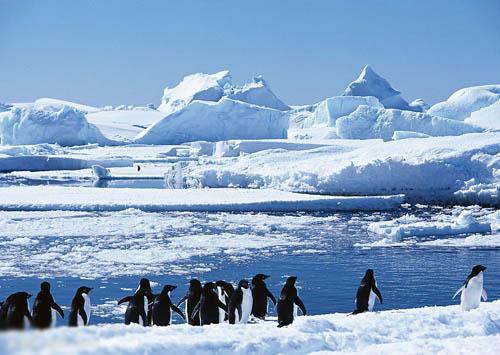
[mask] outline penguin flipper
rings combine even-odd
[[[377,287],[377,286],[374,285],[372,289],[381,304],[383,303],[382,301],[382,297],[381,293]]]
[[[176,306],[172,304],[171,305],[171,309],[177,313],[185,320],[186,320],[185,316],[180,309]]]
[[[219,300],[218,303],[218,307],[223,309],[226,313],[228,313],[228,309],[226,305]]]
[[[484,301],[487,301],[487,294],[485,289],[483,287],[482,291],[481,296]]]
[[[297,296],[296,296],[294,301],[296,305],[300,308],[303,315],[306,315],[306,309],[301,299]]]
[[[176,305],[176,307],[179,307],[179,305],[188,299],[188,295],[185,295]]]
[[[237,311],[238,311],[239,318],[238,318],[241,323],[242,315],[242,308],[240,303],[237,307]]]
[[[464,284],[458,291],[457,289],[457,292],[453,295],[452,299],[453,299],[460,293],[464,290],[465,286]]]
[[[199,312],[201,306],[201,302],[198,302],[194,308],[191,314],[191,319],[194,319],[195,315]]]
[[[64,313],[60,306],[57,303],[53,302],[52,304],[52,308],[54,309],[60,314],[61,318],[65,319],[64,318]]]
[[[267,288],[266,286],[266,289],[267,297],[271,299],[274,305],[276,305],[276,300],[274,296]]]
[[[81,317],[83,321],[84,325],[87,325],[88,320],[87,315],[84,309],[83,305],[79,308],[78,313]]]
[[[147,326],[149,324],[148,322],[148,318],[144,309],[145,308],[141,308],[139,316],[142,318],[143,322],[143,326]]]
[[[133,298],[130,296],[126,296],[128,297],[125,297],[118,301],[118,305],[121,305],[123,303],[128,302]]]

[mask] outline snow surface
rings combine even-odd
[[[470,133],[483,132],[482,128],[458,121],[430,115],[429,114],[419,113],[394,109],[381,109],[362,105],[349,115],[339,118],[336,125],[337,134],[340,138],[349,139],[360,139],[381,138],[385,140],[390,140],[395,131],[411,131],[426,134],[432,136],[455,136]]]
[[[477,124],[482,127],[494,129],[500,129],[500,99],[500,85],[485,85],[466,88],[461,89],[452,94],[446,101],[435,104],[429,109],[428,113],[434,115]]]
[[[482,302],[479,308],[468,312],[461,311],[458,306],[430,307],[366,313],[354,316],[341,313],[298,317],[292,325],[277,329],[275,320],[253,324],[240,324],[236,325],[222,324],[200,327],[185,325],[173,325],[167,328],[155,327],[149,328],[136,325],[127,326],[118,324],[71,328],[59,328],[46,331],[12,332],[0,335],[0,352],[7,354],[142,354],[146,353],[235,354],[276,354],[335,353],[380,354],[399,353],[404,349],[404,354],[440,353],[445,354],[495,354],[500,346],[500,330],[498,323],[500,316],[500,301]]]
[[[372,211],[394,209],[399,207],[404,200],[404,195],[353,197],[331,196],[322,196],[293,193],[275,190],[213,189],[194,189],[180,190],[158,189],[105,189],[85,187],[33,186],[29,187],[9,187],[1,189],[2,197],[0,204],[0,210],[21,211],[40,211],[57,210],[80,211],[118,211],[132,208],[147,211],[238,211],[242,212],[285,211],[349,211],[358,210]]]
[[[99,112],[100,110],[99,108],[87,105],[81,104],[76,103],[64,100],[49,98],[42,98],[35,100],[33,104],[38,107],[43,109],[48,109],[54,111],[60,111],[63,107],[68,106],[82,112],[86,113],[90,113]]]
[[[106,144],[112,144],[113,142],[104,137],[97,127],[88,123],[83,112],[77,110],[68,106],[64,106],[55,108],[43,108],[35,107],[17,108],[13,108],[11,111],[0,113],[0,143],[4,145],[9,144],[22,144],[55,143],[65,146],[80,145],[91,143]]]
[[[426,138],[430,137],[429,135],[422,133],[415,132],[411,131],[394,131],[392,138],[392,140],[397,140],[413,138]]]
[[[365,97],[361,96],[338,96],[336,97],[329,98],[317,104],[316,108],[312,114],[305,118],[302,124],[302,128],[315,127],[335,127],[336,120],[340,117],[348,115],[356,110],[361,105],[365,105],[380,108],[384,107],[378,100],[377,98],[370,96]]]
[[[410,106],[402,97],[400,92],[392,88],[388,81],[379,75],[368,65],[366,65],[357,79],[348,85],[342,96],[374,96],[387,108],[393,108],[397,109],[422,112],[423,106],[415,104]]]
[[[144,131],[134,140],[138,144],[176,144],[201,140],[214,141],[233,139],[287,138],[288,118],[282,111],[257,106],[225,98],[217,102],[201,101],[194,101],[183,108],[167,116]]]

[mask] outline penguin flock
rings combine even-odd
[[[304,304],[298,295],[296,286],[297,276],[288,277],[277,300],[267,287],[265,281],[270,275],[256,274],[249,283],[246,279],[241,279],[236,287],[227,281],[206,282],[203,286],[198,279],[191,279],[187,293],[175,305],[171,299],[171,292],[177,288],[173,285],[165,285],[159,294],[154,294],[149,280],[145,278],[141,279],[135,293],[119,300],[118,305],[128,303],[124,318],[124,324],[136,323],[145,326],[170,326],[174,311],[190,325],[199,326],[222,323],[241,324],[265,319],[268,313],[268,300],[274,304],[278,315],[278,328],[292,324],[299,308],[304,316],[307,312]],[[64,319],[64,312],[54,299],[50,291],[50,283],[42,282],[30,313],[29,304],[30,293],[25,292],[17,292],[7,297],[5,301],[0,303],[0,330],[36,328],[44,329],[56,326],[57,314]],[[466,311],[479,307],[481,300],[487,301],[487,294],[483,287],[483,282],[485,267],[481,265],[475,265],[462,286],[453,297],[461,293],[461,308]],[[371,312],[377,298],[382,305],[382,295],[377,286],[373,269],[367,269],[361,281],[356,294],[354,315],[365,312]],[[78,288],[72,300],[68,318],[68,326],[73,327],[89,325],[91,310],[90,293],[92,288],[83,286]],[[178,307],[184,303],[184,312]]]

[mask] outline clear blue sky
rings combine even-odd
[[[13,102],[30,101],[40,97],[54,97],[95,105],[105,105],[159,103],[164,86],[173,86],[186,74],[197,72],[213,72],[229,68],[237,84],[249,80],[255,74],[261,74],[268,80],[276,94],[289,104],[307,104],[341,93],[351,80],[355,79],[365,64],[370,64],[410,101],[419,97],[430,103],[443,100],[460,87],[500,82],[500,0],[454,1],[388,1],[293,1],[251,0],[146,1],[104,0],[86,1],[0,0],[0,101]]]

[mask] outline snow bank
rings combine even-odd
[[[225,83],[226,84],[230,83],[231,79],[230,72],[226,70],[213,74],[198,73],[186,76],[175,88],[165,88],[161,103],[157,110],[167,113],[170,113],[181,109],[194,100],[213,101],[217,101],[223,96]]]
[[[218,102],[194,101],[182,109],[171,114],[154,124],[137,136],[134,142],[144,144],[177,144],[195,141],[218,141],[232,139],[250,139],[287,138],[288,118],[284,112],[223,98]]]
[[[348,86],[342,95],[345,96],[374,96],[387,108],[392,108],[404,110],[417,111],[421,112],[423,108],[420,104],[414,104],[410,106],[402,97],[400,92],[392,88],[388,81],[380,76],[367,64],[358,78]]]
[[[404,200],[404,195],[354,197],[320,196],[292,193],[275,190],[211,189],[194,189],[180,190],[158,189],[106,189],[79,187],[40,186],[30,187],[10,187],[1,189],[2,197],[0,204],[0,210],[15,211],[39,211],[58,210],[81,211],[119,211],[132,208],[144,211],[157,211],[246,212],[293,211],[321,211],[388,210],[398,208]]]
[[[425,143],[420,139],[413,139],[384,142],[380,140],[337,140],[328,146],[301,151],[268,150],[231,159],[220,160],[215,164],[191,165],[185,168],[184,174],[186,182],[189,186],[204,187],[231,187],[276,188],[289,191],[323,193],[338,195],[377,195],[391,193],[403,193],[412,201],[439,202],[456,202],[454,193],[464,187],[467,181],[474,179],[476,184],[485,183],[499,184],[495,172],[498,167],[493,163],[494,159],[500,152],[500,133],[482,133],[451,137],[432,137],[425,139]]]
[[[15,108],[10,111],[0,114],[0,144],[27,144],[50,143],[56,143],[63,146],[82,145],[90,143],[107,144],[113,143],[104,137],[97,127],[88,123],[83,112],[67,106],[63,106],[62,108],[57,110],[47,109],[42,109],[35,107]]]
[[[446,101],[435,104],[429,109],[428,113],[434,115],[448,118],[456,120],[465,121],[469,118],[474,122],[482,124],[485,128],[494,128],[499,129],[500,121],[500,107],[498,103],[500,100],[500,85],[486,85],[461,89],[452,94]]]
[[[337,119],[336,129],[339,137],[347,139],[360,139],[381,138],[385,140],[390,140],[395,131],[409,131],[423,133],[432,136],[451,136],[462,135],[468,133],[483,132],[482,128],[458,121],[430,115],[428,114],[392,109],[382,109],[366,106],[360,106],[352,114]]]
[[[214,143],[215,147],[214,151],[214,155],[218,157],[233,157],[245,154],[250,154],[266,150],[275,149],[279,149],[291,151],[306,150],[313,149],[325,146],[325,144],[306,143],[285,141],[255,140],[253,141],[249,140],[245,141],[239,140],[231,140],[229,141],[221,141]]]
[[[226,89],[225,95],[230,99],[237,100],[260,106],[271,108],[284,111],[290,110],[290,107],[280,100],[271,90],[268,83],[260,75],[253,78],[253,82],[245,84],[241,87],[234,86]]]
[[[394,241],[400,241],[405,238],[412,237],[446,236],[477,233],[489,233],[492,231],[490,223],[479,223],[472,215],[472,211],[463,211],[453,222],[423,221],[409,215],[389,221],[377,222],[371,223],[368,227],[368,231],[375,234],[390,238]]]
[[[274,320],[256,324],[234,325],[222,324],[200,327],[184,325],[174,325],[165,328],[159,327],[148,328],[136,325],[127,326],[118,324],[75,328],[61,328],[35,332],[13,332],[0,335],[0,352],[7,354],[133,354],[156,353],[193,354],[247,354],[299,354],[327,352],[378,354],[400,353],[411,354],[434,353],[465,354],[495,354],[500,346],[500,329],[497,323],[500,316],[500,301],[482,303],[478,309],[467,312],[461,311],[458,306],[432,307],[365,313],[354,316],[339,313],[313,316],[298,317],[293,324],[285,328],[277,328]]]
[[[336,120],[340,117],[348,115],[356,110],[361,105],[371,106],[377,108],[384,108],[377,98],[370,96],[365,97],[361,96],[339,96],[335,97],[329,98],[317,104],[316,108],[313,113],[305,118],[302,124],[302,128],[317,127],[335,127]]]
[[[422,133],[415,132],[411,131],[394,131],[392,138],[392,140],[397,140],[413,138],[429,138],[430,136],[426,134]]]
[[[48,110],[57,111],[61,110],[66,106],[85,113],[91,113],[100,111],[100,109],[96,107],[76,103],[64,100],[49,98],[41,98],[36,100],[33,104],[38,107],[43,109],[44,108]]]

